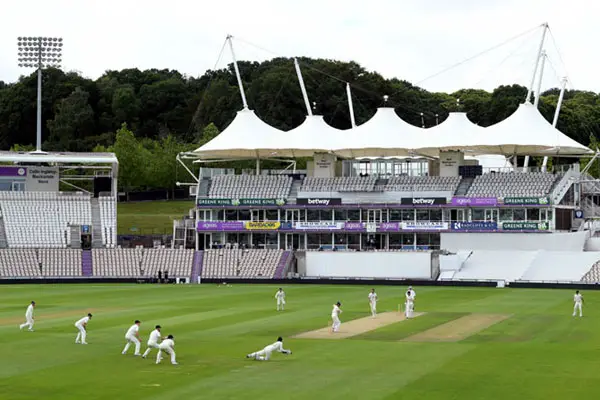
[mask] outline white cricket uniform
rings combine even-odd
[[[375,316],[376,314],[376,306],[378,298],[377,294],[372,292],[370,292],[368,296],[372,316]]]
[[[25,315],[26,321],[25,323],[20,325],[20,329],[26,328],[27,326],[29,331],[33,331],[34,320],[33,316],[34,308],[33,304],[30,304],[27,309]]]
[[[575,294],[574,297],[574,303],[573,316],[576,316],[577,312],[578,310],[579,312],[579,316],[582,317],[582,312],[583,296],[580,294]]]
[[[149,339],[147,343],[147,348],[145,352],[142,357],[146,358],[153,348],[159,349],[159,342],[160,342],[162,338],[161,334],[159,330],[155,329],[150,334]]]
[[[74,326],[80,331],[77,335],[76,340],[75,342],[78,343],[87,344],[86,339],[87,333],[85,325],[89,322],[90,318],[89,316],[86,316],[75,322]]]
[[[339,315],[342,311],[338,306],[337,304],[334,304],[331,316],[333,322],[332,325],[332,330],[333,332],[337,332],[341,326],[341,322],[339,318]]]
[[[158,351],[159,349],[157,356],[156,365],[160,363],[162,359],[162,353],[163,351],[170,355],[171,357],[171,363],[175,365],[176,363],[177,365],[176,358],[176,354],[174,350],[174,348],[175,344],[173,339],[165,339],[165,340],[161,342],[158,346]]]
[[[414,303],[414,299],[415,297],[412,291],[407,291],[406,295],[405,312],[405,316],[410,319],[413,315]]]
[[[138,338],[139,332],[139,327],[136,323],[130,327],[126,333],[125,338],[127,342],[122,352],[125,355],[132,343],[135,344],[135,351],[134,355],[140,355],[140,349],[141,343]]]
[[[277,311],[282,310],[284,310],[284,307],[286,303],[285,300],[285,292],[283,291],[277,291],[275,297],[275,298],[277,301]]]
[[[270,359],[272,353],[275,351],[288,354],[292,352],[283,348],[283,343],[279,341],[267,346],[261,350],[250,354],[246,357],[261,361],[266,361]]]

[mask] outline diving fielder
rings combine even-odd
[[[331,312],[332,324],[332,333],[334,332],[338,332],[341,325],[341,322],[339,318],[339,314],[342,313],[341,307],[341,303],[338,301],[337,303],[333,305],[332,314]]]
[[[277,311],[284,310],[284,307],[286,303],[285,300],[285,293],[282,288],[278,288],[280,289],[276,292],[275,298],[277,301]]]
[[[370,308],[371,313],[373,317],[375,317],[377,313],[376,308],[378,297],[375,291],[375,289],[372,289],[370,293],[369,292],[368,297]]]
[[[134,324],[130,327],[126,333],[125,338],[127,342],[121,354],[126,354],[128,350],[132,343],[135,344],[135,351],[134,355],[139,357],[141,344],[139,337],[139,327],[141,322],[139,320],[135,320]]]
[[[87,344],[86,340],[87,332],[87,325],[91,318],[92,318],[92,314],[88,312],[87,316],[84,317],[77,321],[74,325],[79,331],[77,335],[75,343]]]
[[[160,325],[156,325],[154,330],[150,333],[149,339],[147,343],[147,348],[142,356],[142,358],[146,358],[154,347],[154,349],[159,349],[159,343],[163,338],[160,331],[161,330],[161,326]]]
[[[292,352],[283,348],[283,341],[282,337],[278,337],[277,341],[272,344],[267,346],[261,350],[247,355],[246,358],[253,358],[260,361],[268,361],[270,358],[272,353],[275,351],[290,355],[292,354]]]
[[[34,319],[33,315],[35,306],[36,305],[35,301],[31,301],[31,302],[26,311],[25,318],[26,316],[26,322],[20,325],[20,330],[22,330],[26,327],[28,327],[28,331],[33,332]]]
[[[577,313],[578,310],[579,312],[579,317],[583,317],[582,312],[583,297],[578,290],[575,294],[574,297],[574,307],[572,316],[575,317]]]

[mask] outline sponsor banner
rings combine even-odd
[[[340,230],[344,229],[345,223],[343,222],[331,222],[322,221],[318,222],[297,222],[295,225],[295,229],[300,230]]]
[[[400,229],[400,223],[396,222],[389,222],[387,223],[381,223],[379,226],[378,231],[381,232],[398,232]]]
[[[342,205],[342,198],[297,198],[296,204],[301,205],[323,206]]]
[[[358,222],[346,222],[344,225],[344,230],[349,231],[361,231],[363,232],[367,230],[367,225],[366,223]]]
[[[197,200],[197,205],[200,206],[281,206],[286,204],[285,199],[261,198],[253,198],[251,199],[247,198],[235,199],[213,198],[202,198]]]
[[[267,221],[263,222],[246,222],[244,227],[248,230],[276,230],[280,228],[281,227],[281,223],[276,221]]]
[[[498,203],[497,198],[493,197],[453,197],[451,203],[452,205],[461,206],[496,206]]]
[[[401,205],[427,206],[438,205],[443,205],[447,204],[447,199],[444,197],[417,197],[413,198],[401,198]]]
[[[197,227],[197,231],[237,231],[244,230],[244,221],[199,221]]]
[[[26,177],[27,173],[27,168],[25,167],[4,166],[0,166],[0,176],[5,177]]]
[[[504,197],[504,205],[549,205],[549,197]]]
[[[472,222],[453,222],[451,225],[451,230],[464,231],[470,230],[475,231],[494,231],[498,229],[498,226],[496,222],[474,221]]]
[[[445,222],[418,221],[420,222],[402,222],[400,226],[402,230],[410,230],[414,231],[419,230],[448,230],[449,224]]]
[[[544,231],[549,229],[549,224],[546,222],[505,222],[501,224],[503,230],[540,230]]]

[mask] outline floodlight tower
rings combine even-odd
[[[63,39],[56,37],[18,37],[18,57],[19,67],[28,68],[37,68],[37,102],[36,149],[35,153],[42,153],[41,144],[42,146],[42,69],[49,67],[60,68],[62,53]]]

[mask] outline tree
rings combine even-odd
[[[215,124],[211,122],[210,124],[206,126],[203,130],[202,135],[199,141],[199,146],[202,146],[207,143],[213,139],[220,133],[218,129]]]
[[[50,133],[49,141],[59,150],[78,151],[84,151],[87,150],[80,145],[87,135],[94,130],[94,113],[88,101],[89,94],[78,87],[66,98],[59,102],[54,119],[48,122]]]
[[[123,124],[116,134],[116,140],[113,149],[119,162],[118,185],[127,193],[142,186],[146,183],[146,165],[152,165],[151,155],[149,151],[143,148],[136,139],[132,131],[128,129],[127,124]]]

